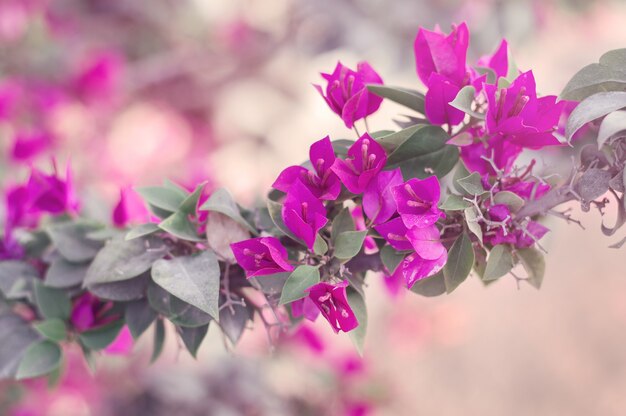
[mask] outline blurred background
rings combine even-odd
[[[86,214],[108,220],[122,187],[156,184],[168,177],[188,187],[207,179],[212,186],[226,186],[243,206],[256,203],[284,167],[305,160],[309,144],[329,134],[334,139],[353,137],[310,85],[321,80],[318,72],[330,72],[338,59],[350,66],[367,59],[388,84],[422,89],[415,72],[412,44],[419,26],[449,28],[451,23],[467,21],[472,34],[469,61],[491,52],[506,36],[519,69],[533,69],[542,94],[558,94],[570,77],[605,51],[626,46],[626,2],[603,0],[340,0],[175,0],[0,0],[0,178],[3,188],[25,180],[31,166],[51,170],[53,156],[61,167],[70,162]],[[156,364],[149,365],[151,337],[145,334],[129,356],[99,356],[95,374],[88,370],[79,351],[69,351],[67,367],[57,386],[49,390],[45,381],[0,385],[0,414],[17,415],[292,415],[622,415],[626,413],[626,302],[626,262],[623,251],[606,248],[611,242],[599,231],[600,217],[572,208],[587,230],[553,219],[544,246],[549,250],[546,278],[540,292],[507,279],[485,288],[476,278],[448,297],[422,298],[411,293],[391,298],[374,275],[367,290],[370,319],[364,359],[358,359],[346,336],[335,336],[325,322],[303,328],[271,352],[264,331],[246,331],[236,351],[229,351],[217,332],[210,331],[195,361],[184,352],[170,327],[166,352]],[[401,109],[386,102],[370,122],[372,129],[395,128],[391,120]]]

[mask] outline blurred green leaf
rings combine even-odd
[[[465,210],[473,205],[469,202],[464,200],[462,196],[454,194],[450,194],[443,203],[442,202],[439,206],[440,209],[448,211],[456,211]]]
[[[586,66],[576,73],[567,84],[561,93],[559,98],[565,100],[581,101],[590,96],[599,92],[614,91],[624,91],[626,87],[626,49],[619,49],[610,51],[601,56],[599,63],[594,63]]]
[[[389,272],[389,273],[393,273],[403,260],[406,255],[397,251],[392,247],[388,245],[384,245],[380,250],[380,257],[383,264]]]
[[[37,279],[34,283],[34,291],[38,309],[45,318],[49,319],[58,318],[64,320],[69,318],[71,310],[71,303],[69,298],[64,291],[57,289],[44,286],[42,282]]]
[[[419,280],[412,286],[410,290],[415,293],[424,296],[428,297],[432,297],[439,296],[446,293],[446,287],[444,275],[443,270],[430,277],[423,279]]]
[[[52,261],[46,272],[45,277],[44,284],[49,287],[58,288],[68,288],[82,284],[82,283],[85,278],[89,265],[88,263],[76,264],[78,263],[72,263],[60,257],[58,257]]]
[[[355,225],[353,217],[348,208],[343,208],[332,221],[331,236],[331,240],[334,242],[339,234],[348,231],[355,231]]]
[[[502,204],[507,205],[511,212],[517,212],[525,203],[523,198],[516,194],[512,192],[508,191],[500,191],[494,195],[493,200],[495,204]]]
[[[59,342],[65,340],[67,335],[65,323],[61,320],[57,318],[49,319],[35,324],[34,327],[37,331],[45,337],[53,341]]]
[[[622,91],[613,91],[609,92],[600,92],[585,99],[577,105],[568,118],[565,135],[568,142],[570,142],[573,135],[585,124],[620,109],[626,107],[626,92]]]
[[[156,318],[157,314],[150,306],[149,302],[145,299],[133,301],[125,304],[125,321],[135,341],[143,334]]]
[[[20,362],[16,375],[16,379],[20,380],[42,376],[50,373],[60,366],[62,355],[61,349],[59,345],[49,340],[44,340],[29,346]]]
[[[99,327],[85,331],[79,334],[79,339],[83,345],[91,350],[101,350],[107,348],[116,339],[124,324],[123,320],[118,320]]]
[[[209,324],[201,326],[192,328],[186,327],[180,327],[180,334],[183,341],[187,349],[194,358],[196,358],[198,350],[208,331]]]
[[[363,355],[365,339],[367,331],[368,317],[365,301],[362,295],[357,291],[349,287],[347,291],[347,300],[356,317],[359,324],[356,328],[347,333],[360,356]]]
[[[444,280],[447,293],[451,293],[455,289],[467,278],[474,264],[474,253],[471,241],[469,235],[464,232],[456,240],[448,253],[448,259],[443,269]]]
[[[279,304],[283,305],[305,297],[306,295],[305,290],[320,282],[320,277],[319,266],[300,265],[290,274],[283,287]]]
[[[126,240],[130,240],[141,237],[149,235],[155,232],[160,231],[160,229],[158,225],[154,223],[144,223],[146,224],[141,224],[134,227],[130,229],[127,233],[125,237]]]
[[[153,345],[153,350],[150,362],[153,363],[156,361],[161,354],[163,349],[165,337],[165,328],[164,323],[162,319],[157,319],[155,323],[155,327]]]
[[[220,268],[215,254],[211,251],[205,251],[197,255],[178,257],[169,260],[161,259],[156,261],[152,268],[152,277],[154,282],[173,295],[209,314],[214,319],[218,320],[218,305],[220,286]]]
[[[528,283],[538,289],[541,287],[545,271],[545,262],[544,255],[537,249],[532,247],[528,248],[518,249],[516,252],[520,260],[528,275]]]
[[[449,103],[449,105],[459,110],[464,112],[472,117],[483,120],[485,117],[485,115],[472,110],[472,106],[476,93],[476,91],[474,87],[470,85],[467,85],[460,90],[453,101]]]
[[[252,233],[256,235],[258,231],[253,227],[243,218],[237,205],[228,191],[223,188],[219,188],[212,193],[211,195],[200,208],[199,210],[219,212],[229,217],[241,225],[245,227]]]
[[[102,242],[93,240],[88,238],[87,234],[92,231],[102,228],[101,226],[85,221],[78,221],[76,222],[64,222],[49,225],[46,229],[55,247],[64,258],[71,262],[78,263],[87,261],[94,258],[103,245]]]
[[[491,250],[488,257],[485,271],[483,277],[485,281],[495,280],[505,275],[511,271],[514,265],[514,261],[512,256],[510,247],[506,245],[496,245]]]
[[[479,195],[484,194],[485,190],[482,183],[481,175],[477,172],[472,172],[469,176],[458,179],[457,182],[465,191],[471,195]]]
[[[171,212],[175,212],[186,198],[185,194],[170,187],[152,186],[147,187],[140,187],[135,189],[148,204],[159,209]]]

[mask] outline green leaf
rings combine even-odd
[[[459,152],[458,147],[445,144],[450,139],[446,132],[437,126],[424,125],[417,128],[413,134],[392,151],[388,158],[388,169],[400,168],[405,179],[414,178],[424,178],[434,174],[441,178],[451,171],[458,160]]]
[[[626,111],[616,111],[609,114],[602,120],[598,133],[597,141],[598,143],[598,147],[601,148],[607,140],[616,134],[622,132],[626,132]]]
[[[410,290],[415,293],[424,296],[428,297],[432,297],[439,296],[446,293],[446,287],[444,275],[443,270],[430,277],[423,279],[419,280],[412,286]]]
[[[170,302],[172,313],[172,315],[168,317],[173,324],[183,327],[193,327],[191,328],[202,326],[207,324],[212,320],[211,316],[198,308],[179,299],[172,295]]]
[[[169,260],[157,260],[152,267],[152,277],[154,282],[173,295],[209,314],[214,319],[218,320],[218,306],[220,286],[220,269],[217,258],[212,251],[205,251],[197,255],[180,257]]]
[[[462,196],[454,194],[450,194],[443,203],[442,202],[439,206],[440,209],[448,211],[456,211],[465,210],[473,205],[469,202],[464,200]]]
[[[599,63],[590,64],[578,71],[566,85],[559,98],[566,100],[581,101],[590,96],[596,93],[606,91],[624,91],[626,88],[626,65],[624,62],[626,54],[626,49],[617,49],[606,53],[600,58]]]
[[[225,307],[220,310],[220,320],[219,324],[222,331],[229,339],[233,345],[237,344],[245,328],[248,321],[252,319],[253,310],[246,306],[238,304],[234,304],[231,311],[231,307]]]
[[[443,269],[444,279],[447,293],[451,293],[455,289],[466,279],[470,272],[474,263],[474,252],[470,238],[467,233],[463,233],[457,239],[452,246],[448,254],[448,259]]]
[[[460,90],[453,101],[449,103],[449,105],[459,110],[464,112],[472,117],[482,120],[485,118],[485,115],[472,110],[472,105],[474,101],[476,93],[475,89],[472,85],[467,85]]]
[[[471,195],[480,195],[484,193],[485,189],[483,188],[481,176],[478,172],[472,172],[469,176],[458,179],[457,182],[465,191]]]
[[[134,278],[122,281],[98,284],[93,284],[88,287],[89,291],[96,296],[102,299],[110,300],[120,302],[125,302],[144,298],[150,279],[149,273],[142,273],[142,274]]]
[[[44,286],[42,282],[38,281],[34,281],[34,291],[38,309],[45,318],[50,319],[56,318],[65,319],[69,318],[71,311],[71,304],[70,300],[64,291],[57,289]]]
[[[26,349],[31,345],[39,341],[41,337],[32,327],[30,323],[28,323],[19,316],[8,311],[0,314],[0,350],[0,379],[10,378],[14,377],[20,362],[25,353]]]
[[[464,210],[464,214],[466,221],[467,226],[470,231],[477,236],[482,245],[483,235],[481,227],[478,221],[479,217],[476,208],[473,206]]]
[[[183,193],[170,187],[151,186],[147,187],[140,187],[135,189],[147,203],[152,206],[165,211],[173,212],[177,211],[179,207],[185,199],[186,195]]]
[[[320,282],[320,277],[319,266],[300,265],[290,274],[283,288],[279,304],[283,305],[305,297],[306,295],[305,290]]]
[[[348,260],[359,254],[368,231],[346,231],[337,236],[334,246],[334,256],[339,259],[344,260]]]
[[[53,260],[46,272],[44,283],[46,286],[56,288],[68,288],[82,284],[82,283],[85,278],[89,265],[88,263],[78,264],[70,262],[60,257]]]
[[[47,231],[55,247],[64,258],[71,262],[79,263],[93,259],[96,255],[102,246],[101,242],[92,240],[87,238],[87,234],[102,227],[83,221],[77,222],[65,222],[53,224],[47,227]]]
[[[49,340],[44,340],[29,346],[20,362],[15,379],[20,380],[42,376],[50,373],[60,366],[62,355],[61,349],[59,345]]]
[[[353,217],[348,208],[343,208],[332,221],[331,236],[331,240],[334,242],[339,234],[348,231],[355,231],[355,225]]]
[[[65,340],[67,335],[65,323],[61,320],[57,318],[49,319],[35,324],[34,327],[37,331],[45,337],[53,341],[59,342]]]
[[[127,280],[137,276],[149,270],[155,260],[162,258],[169,251],[168,247],[163,240],[154,236],[148,236],[126,241],[122,237],[109,241],[97,255],[91,264],[87,272],[83,285],[87,286],[99,283],[109,283],[119,281]]]
[[[397,149],[400,145],[406,141],[416,133],[421,128],[425,127],[425,125],[415,125],[404,129],[397,132],[392,132],[386,135],[380,137],[376,139],[379,144],[389,153],[390,153]]]
[[[39,279],[37,270],[31,265],[25,262],[16,260],[5,260],[0,262],[0,291],[6,298],[12,300],[30,297],[32,282]]]
[[[153,363],[156,361],[161,354],[163,349],[165,337],[165,328],[164,323],[162,319],[158,319],[155,324],[154,338],[153,343],[153,350],[150,362]]]
[[[160,230],[157,224],[153,223],[144,223],[146,224],[141,224],[134,227],[130,229],[127,233],[125,237],[126,240],[130,240],[152,234]]]
[[[135,301],[128,302],[125,307],[125,321],[134,339],[136,340],[143,334],[156,318],[157,314],[150,306],[149,302],[144,299]]]
[[[375,85],[370,84],[367,87],[370,92],[384,98],[388,99],[401,105],[422,114],[425,114],[424,103],[425,98],[423,93],[405,88],[374,84]]]
[[[389,273],[393,273],[403,260],[405,258],[405,254],[397,251],[392,247],[388,245],[384,245],[380,250],[380,257],[383,264],[389,272]]]
[[[537,248],[528,248],[518,249],[516,252],[520,260],[528,275],[528,283],[538,289],[541,287],[545,271],[545,261],[543,253],[536,249]]]
[[[223,188],[219,188],[212,193],[211,195],[200,208],[200,210],[210,211],[222,213],[248,229],[253,234],[258,235],[257,230],[253,227],[243,218],[237,205],[228,191]]]
[[[485,271],[483,276],[483,280],[488,281],[495,280],[505,275],[510,272],[514,265],[514,263],[510,247],[506,245],[496,245],[491,250],[488,257]]]
[[[99,327],[85,331],[79,334],[79,338],[82,344],[87,348],[91,350],[101,350],[107,347],[116,339],[124,324],[123,320],[118,320]]]
[[[188,215],[195,214],[197,205],[200,197],[207,182],[203,182],[196,187],[193,193],[192,193],[183,200],[178,210]]]
[[[316,237],[313,248],[314,253],[320,256],[321,256],[327,253],[328,249],[328,245],[323,237],[319,234],[317,234]]]
[[[176,211],[157,225],[160,229],[181,239],[197,242],[205,240],[198,235],[197,230],[193,223],[189,219],[187,215],[181,211]]]
[[[202,326],[193,328],[185,327],[180,327],[180,334],[183,341],[187,349],[194,358],[198,357],[197,356],[197,352],[208,331],[209,324],[207,324]]]
[[[347,300],[356,317],[359,324],[356,328],[348,332],[350,339],[360,355],[363,354],[368,322],[367,308],[363,297],[359,292],[351,288],[349,288],[347,292]]]
[[[570,115],[567,123],[565,135],[568,142],[570,142],[573,135],[585,124],[622,108],[626,107],[626,92],[622,91],[613,91],[611,92],[601,92],[593,95],[580,102]]]
[[[521,209],[525,202],[523,198],[516,194],[512,192],[508,191],[500,191],[494,195],[493,200],[495,204],[503,204],[509,207],[511,212],[516,212]]]

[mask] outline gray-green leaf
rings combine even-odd
[[[468,234],[464,232],[454,243],[448,253],[448,259],[443,269],[444,279],[447,293],[451,293],[455,289],[466,279],[470,272],[474,263],[474,253],[471,240]]]
[[[284,285],[279,303],[283,305],[305,297],[306,295],[305,290],[320,282],[320,274],[318,266],[302,265],[296,268],[290,275]]]

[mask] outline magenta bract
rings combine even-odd
[[[403,180],[401,169],[397,168],[389,171],[381,171],[374,179],[370,181],[365,190],[363,196],[363,210],[373,224],[379,224],[384,222],[391,218],[396,211],[396,204],[391,191],[392,187],[402,184]]]
[[[438,207],[440,196],[440,186],[438,180],[434,175],[422,180],[415,178],[410,180],[403,184],[393,187],[392,190],[397,206],[398,212],[407,228],[418,227],[422,228],[432,225],[440,218],[446,216]]]
[[[340,331],[348,332],[358,326],[358,321],[347,300],[346,288],[349,282],[345,280],[340,283],[334,285],[326,282],[321,282],[307,289],[310,298],[319,309],[336,333]]]
[[[319,141],[314,143],[310,148],[310,161],[314,170],[308,170],[301,166],[292,166],[283,170],[272,186],[280,191],[287,192],[296,181],[300,180],[313,194],[317,198],[325,200],[335,200],[341,191],[341,183],[338,177],[331,169],[336,159],[332,145],[328,136]]]
[[[313,248],[318,231],[325,226],[328,221],[326,217],[326,210],[322,202],[314,196],[308,188],[298,179],[287,193],[282,210],[282,217],[286,226],[294,235],[302,240],[309,249]]]
[[[354,71],[338,62],[333,74],[329,74],[321,73],[322,77],[328,82],[324,91],[320,85],[313,85],[326,101],[332,111],[340,116],[348,128],[352,128],[357,120],[364,118],[373,113],[379,108],[383,98],[369,92],[366,87],[367,84],[382,84],[383,82],[381,78],[367,62],[361,62],[357,64],[357,70]]]
[[[231,248],[238,264],[244,269],[247,278],[284,272],[291,272],[294,268],[288,261],[288,256],[286,250],[277,238],[273,237],[259,237],[231,244]]]
[[[386,153],[382,146],[378,143],[366,132],[348,150],[346,160],[336,159],[332,169],[338,176],[349,191],[355,194],[363,193],[370,182],[384,167],[387,159]]]

